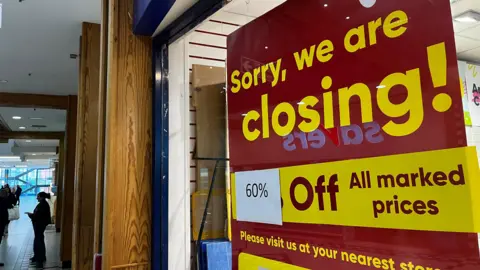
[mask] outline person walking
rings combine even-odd
[[[22,193],[22,187],[21,189],[20,185],[17,185],[15,192],[15,196],[17,200],[18,204],[19,206],[20,204],[20,197]]]
[[[7,224],[8,220],[8,195],[6,190],[4,189],[0,189],[0,232],[4,232],[6,224]],[[5,263],[1,262],[0,262],[0,267],[3,267]],[[0,237],[0,244],[2,240],[2,237]]]
[[[17,202],[16,196],[12,193],[10,187],[9,188],[8,186],[3,189],[6,190],[7,194],[6,203],[7,209],[13,209]],[[8,236],[9,225],[10,223],[10,218],[8,218],[6,223],[3,236]]]
[[[43,265],[46,260],[46,250],[44,238],[44,233],[47,227],[51,222],[50,206],[46,200],[50,198],[50,194],[44,192],[40,192],[37,196],[38,204],[35,209],[33,213],[27,213],[32,221],[34,232],[34,255],[31,259],[31,263],[36,265],[37,268],[43,268]]]

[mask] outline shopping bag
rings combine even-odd
[[[8,209],[8,218],[10,221],[14,220],[18,220],[20,218],[19,207],[17,206],[13,207],[12,209]]]

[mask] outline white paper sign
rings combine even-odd
[[[279,169],[273,169],[267,170],[241,172],[235,173],[235,182],[236,208],[237,220],[242,221],[280,225],[282,225],[282,213],[280,187],[280,182]]]
[[[470,117],[472,122],[472,126],[480,126],[480,89],[479,91],[480,85],[480,67],[475,65],[468,64],[466,72],[466,79],[468,99],[469,105]]]

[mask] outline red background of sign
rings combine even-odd
[[[378,1],[374,7],[368,9],[361,6],[358,0],[329,1],[313,0],[290,0],[235,32],[228,37],[228,79],[234,70],[244,71],[244,58],[266,64],[282,57],[282,67],[287,69],[287,81],[280,82],[274,89],[268,84],[241,91],[236,94],[228,93],[228,108],[231,168],[233,172],[263,169],[365,157],[379,156],[466,146],[465,131],[460,92],[449,0],[398,0]],[[333,77],[333,90],[360,82],[367,83],[374,97],[376,87],[385,76],[395,72],[402,72],[420,67],[421,73],[425,114],[423,124],[414,134],[404,137],[390,137],[385,134],[383,143],[372,145],[367,143],[359,145],[337,146],[329,140],[323,148],[304,150],[297,146],[297,151],[288,152],[283,149],[283,139],[270,130],[271,138],[248,142],[242,135],[242,115],[253,109],[260,112],[261,94],[269,93],[270,116],[274,106],[285,101],[294,105],[304,97],[310,95],[320,96],[321,90],[320,84],[321,78],[326,75]],[[245,252],[313,269],[360,269],[358,265],[347,264],[337,260],[314,259],[312,256],[257,244],[248,244],[239,240],[239,231],[246,230],[252,234],[268,236],[280,236],[287,240],[334,247],[341,250],[394,259],[445,269],[479,269],[477,234],[467,234],[397,230],[317,225],[291,224],[280,226],[241,222],[232,220],[234,269],[237,269],[238,253]],[[349,29],[363,25],[380,17],[384,18],[393,11],[401,9],[409,15],[408,29],[400,38],[388,39],[380,29],[377,36],[377,44],[353,54],[346,52],[343,46],[343,38]],[[331,39],[335,47],[334,56],[330,62],[323,64],[314,60],[313,67],[297,72],[292,53],[319,43],[325,39]],[[447,87],[433,88],[427,60],[427,46],[445,41],[447,50]],[[439,113],[432,109],[431,100],[439,93],[449,93],[453,100],[453,107],[447,113]],[[382,116],[374,102],[374,118],[381,126],[392,119]],[[400,102],[404,99],[402,87],[392,90],[391,99]],[[353,123],[360,123],[358,110],[352,110]],[[261,120],[249,127],[261,129]],[[407,118],[394,120],[401,123]]]

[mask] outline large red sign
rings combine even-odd
[[[343,0],[331,1],[309,0],[290,0],[231,34],[228,38],[227,68],[229,81],[228,104],[230,163],[233,172],[247,171],[436,150],[466,146],[466,141],[450,5],[449,0],[381,0],[375,1]],[[238,269],[239,254],[244,253],[309,269],[480,269],[479,248],[476,234],[333,226],[317,224],[284,223],[280,226],[242,222],[232,219],[232,233],[234,269]],[[370,257],[370,263],[358,263],[309,254],[247,240],[271,237],[342,250],[358,256]],[[378,259],[380,263],[374,264],[373,259]]]

